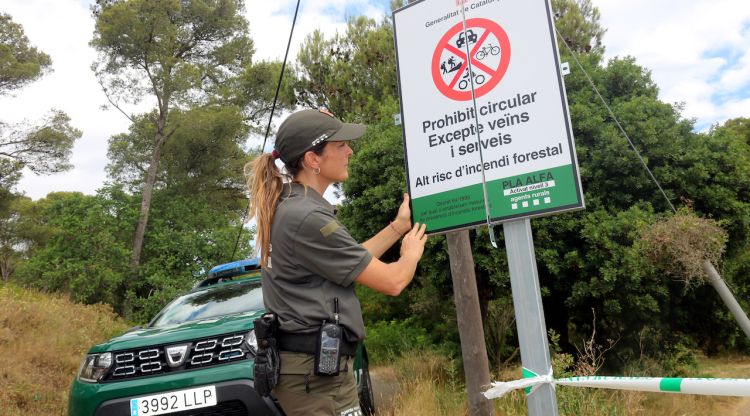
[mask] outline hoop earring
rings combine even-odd
[[[318,168],[314,168],[313,171],[315,175],[319,175],[321,171],[319,167]]]

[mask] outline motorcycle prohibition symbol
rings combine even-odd
[[[462,77],[458,84],[458,88],[461,90],[466,90],[470,86],[469,73],[469,68],[466,68]],[[471,75],[473,79],[473,83],[476,85],[482,85],[485,81],[485,76],[481,74],[477,74],[473,71],[471,71]]]

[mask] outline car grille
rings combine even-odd
[[[229,401],[216,404],[218,405],[205,408],[192,410],[174,413],[170,416],[248,416],[248,412],[244,405],[241,401]]]
[[[205,338],[164,345],[154,346],[135,350],[113,351],[113,363],[103,381],[117,381],[135,378],[196,369],[252,358],[252,352],[245,342],[246,333],[232,333],[209,338]],[[168,359],[168,348],[185,346],[184,353],[177,353]]]

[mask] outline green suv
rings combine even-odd
[[[262,397],[255,391],[253,381],[253,359],[258,348],[252,322],[264,313],[258,259],[249,259],[213,267],[208,278],[191,291],[177,298],[160,311],[146,327],[133,329],[90,349],[71,388],[68,409],[69,416],[207,416],[284,415],[273,397]],[[359,347],[354,365],[363,413],[367,415],[375,413],[365,347]]]

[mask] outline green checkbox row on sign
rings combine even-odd
[[[583,204],[578,187],[577,175],[572,164],[486,182],[487,184],[487,195],[490,208],[490,218],[493,223],[520,217],[544,215],[582,208]],[[428,232],[434,233],[486,222],[486,213],[482,183],[477,184],[413,199],[413,214],[416,222],[426,223]]]

